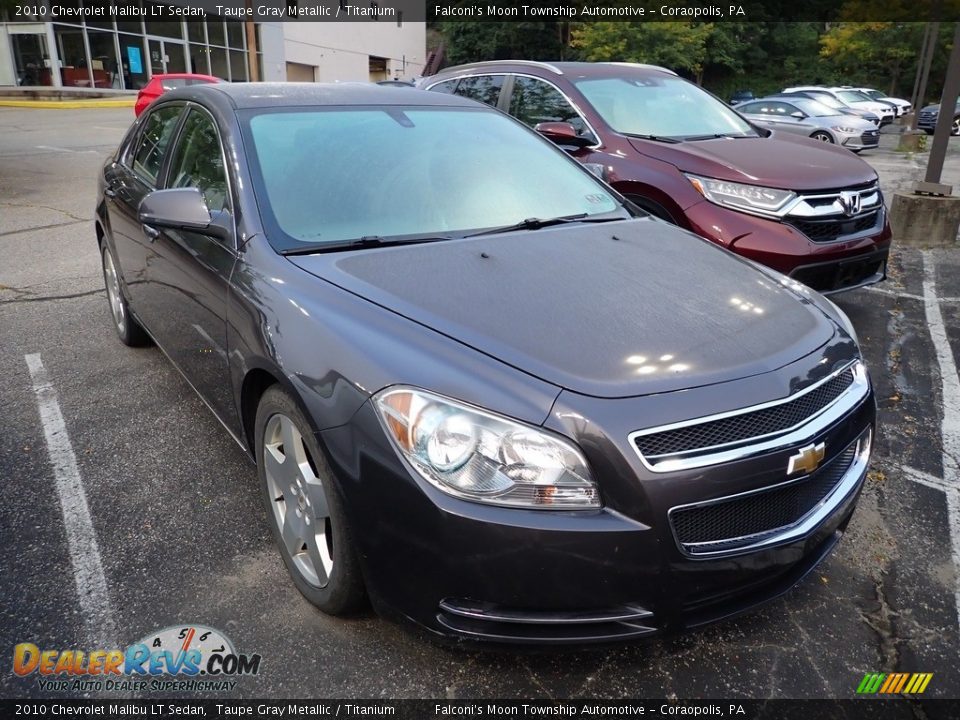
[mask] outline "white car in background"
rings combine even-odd
[[[903,116],[911,111],[912,107],[910,101],[901,98],[891,97],[880,91],[872,88],[858,87],[847,87],[842,88],[860,92],[875,101],[894,105],[897,117]]]
[[[891,105],[873,100],[868,96],[855,90],[839,87],[799,86],[790,88],[785,88],[783,92],[787,93],[801,91],[816,91],[829,94],[840,102],[850,107],[876,113],[880,118],[880,126],[885,125],[893,121],[897,113]]]

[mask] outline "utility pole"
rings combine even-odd
[[[929,73],[934,53],[939,37],[939,21],[934,21],[930,23],[930,35],[923,63],[923,67],[915,106],[915,110],[911,124],[911,130],[916,131],[918,126],[919,110],[923,103],[925,98]]]
[[[960,21],[955,26],[952,49],[948,63],[940,104],[940,108],[924,181],[917,183],[914,189],[915,193],[923,193],[937,195],[950,195],[953,187],[940,183],[944,161],[950,137],[958,96],[960,96]]]
[[[919,86],[928,44],[930,36],[930,22],[924,23],[924,32],[920,51],[917,57],[917,64],[914,82],[911,97],[911,106],[915,115],[918,109],[918,94]]]

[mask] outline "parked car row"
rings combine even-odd
[[[879,129],[871,122],[855,114],[842,112],[808,96],[799,94],[783,94],[743,103],[737,106],[737,110],[751,121],[772,129],[806,136],[816,140],[840,145],[855,152],[877,147],[879,143]]]
[[[878,144],[877,126],[859,119],[860,109],[838,114],[797,90],[780,100],[772,113],[761,112],[768,104],[743,103],[737,107],[758,112],[743,116],[705,91],[662,67],[616,63],[553,63],[495,61],[450,68],[421,81],[420,87],[477,100],[502,110],[557,143],[632,202],[657,217],[694,232],[734,252],[775,269],[822,292],[832,293],[884,280],[891,233],[875,170],[843,148],[858,150]],[[799,130],[794,112],[823,127]]]
[[[256,465],[263,510],[293,582],[306,599],[332,616],[353,612],[369,598],[380,613],[418,626],[432,637],[488,643],[605,643],[700,627],[781,596],[829,554],[845,533],[867,474],[875,423],[875,396],[851,322],[835,304],[798,282],[717,246],[789,271],[796,277],[833,291],[882,278],[890,236],[875,173],[854,155],[829,144],[757,127],[705,92],[664,69],[635,66],[512,62],[461,67],[427,79],[432,92],[371,84],[215,83],[174,88],[154,101],[133,125],[99,174],[94,222],[112,327],[127,346],[155,341]],[[224,478],[217,491],[225,495],[250,478]]]
[[[778,95],[797,95],[814,99],[844,113],[857,115],[872,122],[876,125],[886,125],[894,119],[910,112],[911,108],[910,101],[889,96],[875,89],[869,88],[845,86],[837,87],[813,86],[786,87]],[[751,91],[741,90],[732,95],[730,102],[732,106],[757,99]]]

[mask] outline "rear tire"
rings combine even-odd
[[[365,605],[366,594],[357,554],[339,490],[331,470],[310,425],[294,400],[278,384],[266,389],[257,410],[255,432],[256,458],[263,499],[277,546],[296,587],[304,597],[324,613],[335,616],[354,613]]]
[[[135,347],[148,345],[151,341],[149,336],[135,318],[131,315],[128,302],[124,296],[120,277],[112,251],[105,239],[101,244],[102,268],[111,318],[120,341],[127,346]]]
[[[835,142],[832,136],[828,132],[820,130],[822,131],[817,131],[811,134],[812,139],[833,144]]]

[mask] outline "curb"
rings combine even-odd
[[[101,100],[77,100],[55,101],[29,100],[16,100],[0,99],[0,107],[28,108],[41,109],[68,109],[133,107],[136,102],[135,98],[123,99]]]

